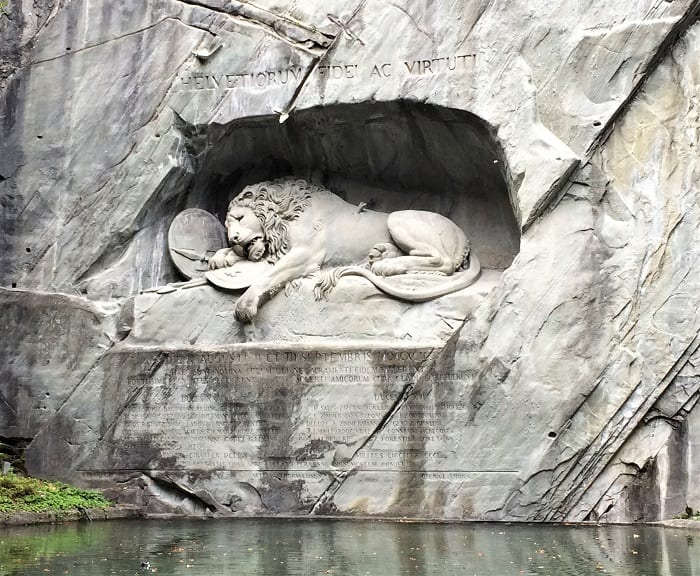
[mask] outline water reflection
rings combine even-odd
[[[224,521],[124,521],[0,529],[0,576],[61,574],[92,576],[99,574],[216,576],[233,575],[306,576],[312,574],[377,576],[410,575],[582,575],[599,574],[661,576],[683,574],[700,576],[700,559],[692,532],[654,527],[582,527],[490,524],[448,525],[429,525],[331,521],[247,520]],[[151,562],[148,569],[141,568],[141,560]]]

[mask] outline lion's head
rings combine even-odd
[[[226,217],[225,224],[229,243],[237,255],[252,261],[258,261],[262,259],[267,251],[267,244],[265,240],[265,233],[260,221],[252,209],[244,206],[230,206]]]
[[[272,181],[267,181],[245,187],[230,203],[226,218],[226,226],[230,242],[234,248],[241,250],[239,254],[251,260],[262,258],[262,254],[256,258],[262,247],[266,248],[269,259],[276,261],[290,250],[291,246],[289,237],[288,224],[299,217],[310,204],[313,191],[321,189],[302,180],[280,179]],[[257,219],[258,227],[251,219]]]

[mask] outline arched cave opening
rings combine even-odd
[[[190,152],[196,160],[196,170],[186,202],[187,206],[206,209],[223,219],[230,199],[247,184],[287,176],[295,176],[326,187],[351,203],[366,203],[369,209],[387,211],[414,209],[434,211],[449,217],[464,229],[483,267],[502,270],[508,267],[519,250],[520,235],[510,202],[508,167],[502,150],[492,130],[483,120],[465,111],[411,102],[402,101],[361,103],[319,107],[294,112],[286,122],[280,124],[277,116],[248,118],[225,125],[211,125],[202,130],[190,129]]]

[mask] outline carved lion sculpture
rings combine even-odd
[[[291,281],[330,268],[318,280],[315,291],[316,298],[324,297],[341,276],[361,275],[389,296],[412,302],[426,301],[457,291],[474,283],[481,273],[478,258],[469,255],[469,244],[463,231],[449,219],[433,212],[410,210],[382,213],[349,204],[328,190],[300,180],[284,179],[264,182],[247,187],[230,202],[225,223],[230,248],[219,250],[209,261],[210,270],[233,265],[240,259],[255,261],[266,259],[274,264],[253,281],[237,302],[235,313],[239,321],[248,321],[257,314],[261,299]],[[431,287],[409,289],[392,283],[383,278],[407,273],[433,273],[447,277]]]

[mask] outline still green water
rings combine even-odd
[[[585,527],[485,524],[447,525],[335,521],[297,521],[277,520],[139,521],[134,520],[0,529],[0,576],[62,574],[77,576],[120,575],[204,576],[255,575],[284,576],[316,575],[357,576],[429,575],[462,576],[549,575],[556,576],[605,574],[639,576],[700,575],[700,534],[681,530],[650,527]],[[151,564],[146,569],[140,566],[145,560]]]

